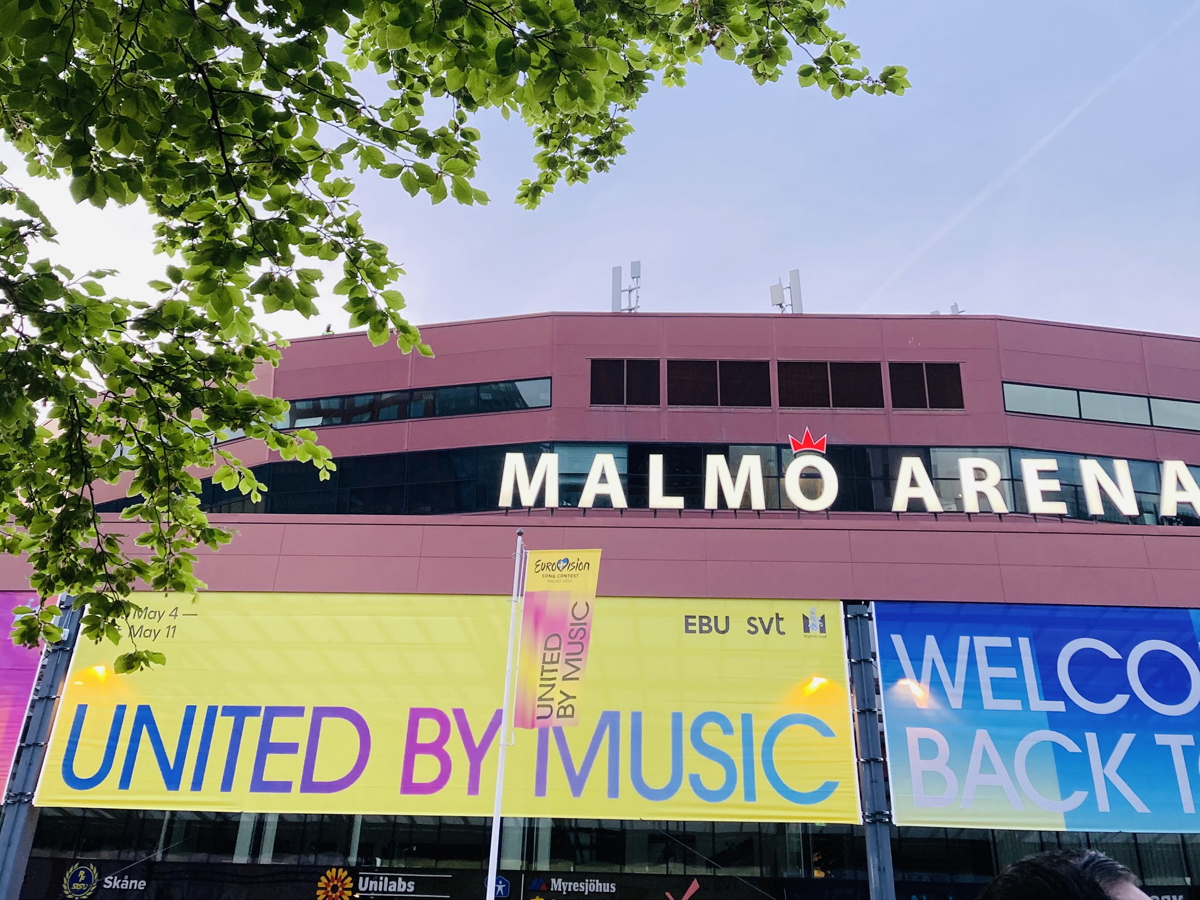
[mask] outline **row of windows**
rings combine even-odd
[[[1106,422],[1200,431],[1200,402],[1196,402],[1144,396],[1031,385],[1005,382],[1003,386],[1005,409],[1009,412]]]
[[[44,809],[39,820],[32,854],[39,857],[206,863],[264,863],[280,865],[365,865],[395,868],[486,868],[491,820],[481,817],[270,814]],[[739,877],[861,879],[866,877],[865,843],[861,827],[780,823],[686,822],[509,818],[502,823],[501,868],[538,871],[657,874],[720,874]],[[1041,850],[1081,847],[1097,849],[1125,864],[1148,885],[1197,883],[1200,878],[1200,835],[1021,832],[995,830],[892,827],[893,862],[898,881],[984,882],[992,878],[1007,864]]]
[[[307,428],[337,425],[511,411],[549,407],[551,403],[551,380],[546,378],[392,391],[291,401],[289,413],[280,428]]]
[[[886,406],[881,362],[778,361],[776,365],[780,408],[838,408],[881,409]],[[667,406],[772,407],[770,362],[749,360],[671,360],[667,360]],[[892,403],[894,409],[964,409],[959,363],[892,363],[888,364]],[[592,359],[591,364],[591,405],[661,406],[659,359]]]
[[[204,480],[201,507],[210,512],[300,514],[452,514],[497,510],[505,453],[523,452],[530,472],[543,451],[559,454],[560,506],[576,507],[595,453],[613,453],[629,506],[642,509],[649,506],[649,456],[664,455],[664,487],[667,495],[684,497],[684,509],[704,509],[705,458],[712,453],[724,455],[735,472],[749,453],[761,458],[767,509],[792,510],[782,483],[791,450],[777,445],[577,443],[547,443],[388,454],[340,458],[330,480],[320,481],[313,466],[295,462],[268,463],[253,470],[268,489],[258,502]],[[1079,463],[1083,455],[1003,448],[948,448],[840,445],[829,447],[826,456],[840,479],[835,511],[890,511],[900,460],[906,456],[920,457],[946,511],[963,511],[957,460],[963,456],[984,457],[996,463],[1001,473],[1000,490],[1009,511],[1027,511],[1020,461],[1027,457],[1056,459],[1061,491],[1045,493],[1046,499],[1064,501],[1070,518],[1089,519]],[[1138,522],[1150,525],[1159,522],[1160,469],[1156,463],[1131,459],[1129,467],[1140,510]],[[817,497],[823,485],[818,477],[805,477],[800,484],[807,495]],[[126,499],[98,505],[101,511],[116,512],[133,501]],[[1109,505],[1104,519],[1117,522],[1128,521]],[[1110,477],[1116,477],[1110,460],[1100,459]],[[1192,468],[1193,474],[1200,479],[1200,467]],[[1172,521],[1192,522],[1187,516]],[[598,506],[609,502],[601,496]]]

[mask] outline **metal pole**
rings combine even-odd
[[[495,897],[501,824],[501,816],[506,750],[510,728],[510,711],[514,657],[514,640],[518,621],[517,614],[523,592],[523,571],[526,552],[523,541],[523,529],[518,529],[517,536],[507,649],[507,657],[500,725],[497,770],[492,828],[491,833],[485,900],[491,900]]]
[[[877,676],[871,624],[873,616],[870,603],[846,603],[846,618],[850,660],[850,671],[854,694],[870,896],[871,900],[892,900],[896,899],[890,837],[891,817],[886,790],[879,715],[876,690]]]
[[[33,795],[42,766],[58,699],[65,681],[73,649],[76,642],[82,609],[73,605],[70,598],[64,596],[59,603],[63,611],[60,619],[63,635],[60,641],[44,648],[39,676],[33,692],[23,734],[17,750],[8,790],[3,801],[3,819],[0,825],[0,897],[17,898],[20,894],[40,812],[32,803]]]

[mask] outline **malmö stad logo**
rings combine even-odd
[[[808,613],[802,616],[803,634],[824,637],[826,634],[826,622],[825,615],[819,615],[814,605]]]

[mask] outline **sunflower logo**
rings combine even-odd
[[[328,870],[318,881],[316,894],[317,900],[348,900],[356,896],[353,892],[353,879],[347,870],[335,867]]]

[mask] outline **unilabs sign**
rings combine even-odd
[[[282,812],[490,816],[500,734],[509,598],[435,595],[210,594],[198,599],[142,595],[137,601],[153,612],[179,610],[177,631],[148,645],[167,654],[166,668],[119,677],[108,670],[113,648],[85,643],[76,648],[35,801],[44,806]],[[858,822],[859,812],[840,608],[836,601],[588,598],[586,587],[565,604],[567,619],[548,627],[536,651],[535,689],[548,659],[557,667],[549,716],[538,722],[539,693],[533,693],[534,731],[517,730],[507,753],[504,815],[553,817]],[[555,579],[589,551],[571,551]],[[721,622],[721,629],[699,630],[700,622]]]
[[[818,513],[830,509],[838,499],[839,481],[833,465],[825,458],[826,436],[814,440],[807,428],[801,440],[788,435],[794,456],[786,467],[782,481],[784,493],[794,508]],[[704,509],[717,510],[723,500],[726,508],[767,509],[761,456],[744,454],[735,473],[724,455],[710,453],[705,460]],[[505,454],[498,508],[526,508],[559,506],[559,462],[557,453],[541,453],[531,474],[523,453],[512,452]],[[1128,460],[1111,459],[1112,475],[1097,458],[1078,461],[1087,515],[1103,516],[1110,508],[1129,518],[1140,514]],[[997,462],[982,456],[958,458],[958,490],[965,512],[1011,513],[1001,489],[1003,474]],[[920,456],[901,457],[894,485],[891,512],[945,512],[929,473]],[[1068,515],[1067,503],[1047,497],[1061,490],[1056,458],[1022,458],[1018,469],[1027,513],[1053,515]],[[1178,515],[1181,505],[1190,507],[1200,517],[1200,487],[1183,460],[1165,460],[1160,465],[1159,514],[1166,517]],[[598,498],[606,497],[613,508],[624,509],[629,507],[614,454],[600,453],[594,455],[577,507],[586,509],[594,507]],[[683,510],[685,498],[666,494],[663,454],[648,455],[648,508],[658,510]],[[816,497],[801,489],[804,481],[816,486]]]

